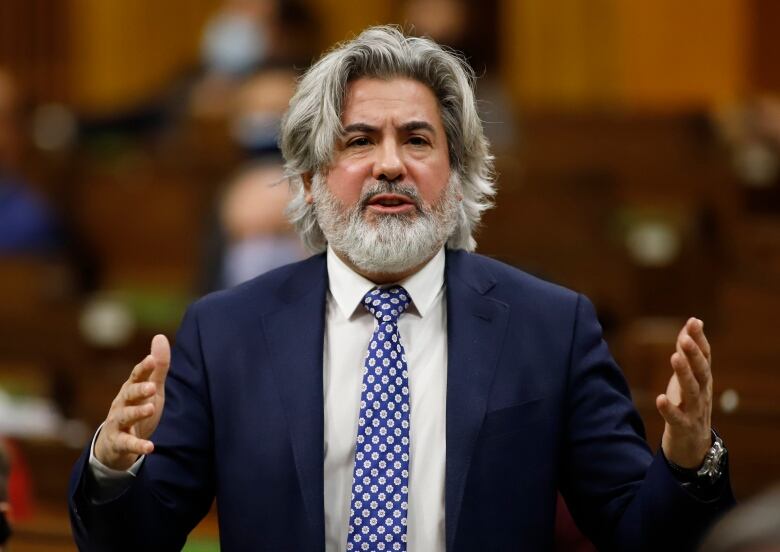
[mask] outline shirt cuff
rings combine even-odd
[[[105,422],[98,429],[93,437],[90,447],[89,465],[88,470],[92,477],[92,485],[88,485],[88,498],[95,504],[100,504],[108,502],[118,497],[131,486],[146,456],[142,454],[131,467],[126,470],[117,470],[107,467],[98,460],[94,453],[95,442]]]

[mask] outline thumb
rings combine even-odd
[[[151,355],[154,359],[156,365],[153,377],[159,381],[164,381],[170,365],[171,354],[170,345],[167,338],[163,334],[158,334],[153,337],[151,345]]]
[[[661,394],[656,399],[656,407],[658,411],[664,419],[665,422],[670,425],[679,425],[684,421],[682,413],[677,405],[675,405],[666,394]]]

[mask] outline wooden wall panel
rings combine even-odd
[[[397,4],[391,0],[374,0],[367,2],[363,0],[309,0],[308,4],[311,6],[321,24],[321,38],[322,42],[319,46],[320,51],[326,49],[338,42],[354,36],[370,25],[392,23],[397,12]]]
[[[596,105],[614,101],[617,92],[616,55],[616,26],[619,22],[614,19],[613,0],[568,0],[564,2],[547,2],[543,0],[504,0],[502,4],[503,73],[510,92],[524,107],[576,107],[586,105]]]
[[[750,31],[749,71],[752,90],[759,92],[771,92],[775,94],[780,94],[780,67],[777,62],[780,57],[780,40],[778,40],[778,24],[780,20],[780,3],[775,0],[750,0]]]
[[[74,0],[63,0],[55,2],[48,0],[1,0],[0,5],[0,67],[10,71],[14,76],[22,82],[25,91],[33,101],[66,101],[70,99],[70,66],[72,55],[70,46],[71,30],[67,22]]]
[[[84,109],[95,112],[119,109],[147,99],[154,93],[164,88],[175,75],[192,63],[197,63],[201,29],[208,17],[219,5],[219,0],[167,0],[163,2],[152,0],[79,0],[74,2],[70,22],[73,33],[73,86],[75,103]]]
[[[622,0],[568,0],[560,2],[548,2],[544,0],[503,0],[503,28],[504,71],[509,89],[520,106],[525,108],[590,109],[608,106],[633,109],[680,110],[718,104],[732,100],[744,90],[747,74],[747,36],[750,5],[740,0],[707,1],[645,0],[626,2]]]
[[[619,62],[622,100],[627,105],[653,109],[692,108],[733,101],[742,93],[747,75],[746,45],[747,41],[748,4],[742,0],[690,0],[683,2],[672,0],[628,2],[617,1],[615,5],[620,35],[616,52]]]

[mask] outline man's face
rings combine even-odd
[[[333,162],[324,175],[316,175],[311,191],[319,224],[332,247],[349,258],[359,268],[371,272],[400,273],[423,262],[442,246],[455,227],[460,184],[458,177],[451,178],[447,138],[434,94],[425,84],[404,77],[387,80],[363,78],[349,84],[341,120],[345,131],[336,145]]]
[[[342,117],[345,134],[336,146],[334,161],[327,174],[327,186],[346,208],[355,205],[365,187],[382,180],[416,187],[423,203],[428,206],[439,199],[448,182],[450,170],[447,139],[440,115],[437,99],[427,86],[415,80],[399,78],[391,80],[359,79],[348,85]],[[409,202],[394,208],[384,205],[380,196],[366,211],[367,221],[376,220],[377,215],[415,212]]]

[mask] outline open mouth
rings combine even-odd
[[[389,214],[405,213],[416,209],[416,203],[405,195],[384,193],[375,195],[368,201],[367,206],[370,210],[378,213]]]

